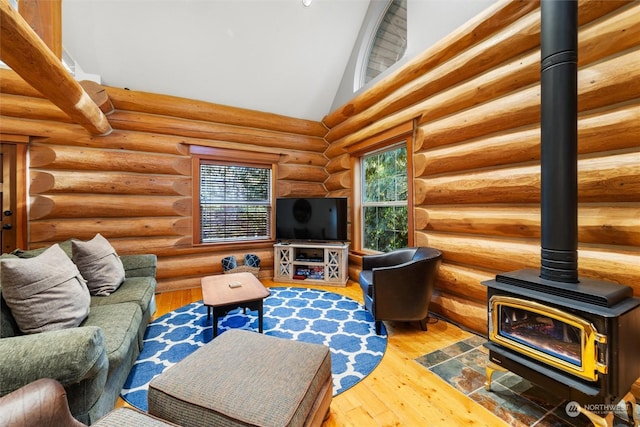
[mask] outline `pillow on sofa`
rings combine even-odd
[[[98,233],[92,240],[85,242],[74,240],[71,242],[72,248],[72,259],[85,279],[91,295],[103,296],[107,296],[116,290],[123,282],[125,278],[125,272],[123,264],[116,252],[107,239]]]
[[[85,281],[76,267],[59,245],[55,244],[36,257],[23,259],[19,258],[4,258],[0,260],[0,271],[2,286],[2,294],[18,326],[23,333],[30,334],[53,330],[77,327],[89,315],[90,297]]]

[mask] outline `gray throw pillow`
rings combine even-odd
[[[85,279],[91,295],[102,296],[107,296],[116,290],[123,282],[125,278],[125,271],[121,259],[106,238],[98,233],[92,240],[86,242],[74,240],[71,242],[72,248],[72,259]]]
[[[24,259],[18,258],[2,258],[0,268],[2,287],[2,294],[20,330],[26,334],[76,327],[88,316],[90,307],[90,297],[85,281],[76,267],[59,245],[55,244],[36,257]]]

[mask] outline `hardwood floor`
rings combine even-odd
[[[405,427],[442,426],[504,426],[508,425],[479,404],[465,396],[414,360],[428,353],[448,346],[473,335],[447,322],[439,321],[429,325],[427,332],[421,330],[418,323],[385,322],[389,336],[387,349],[381,363],[362,381],[334,398],[331,405],[330,416],[324,423],[323,427],[401,426]],[[164,293],[156,295],[157,307],[156,318],[170,311],[203,298],[200,289],[191,289]],[[314,288],[329,290],[362,302],[361,292],[357,283],[350,281],[346,287],[308,286]],[[291,286],[269,280],[261,280],[265,286]],[[127,405],[120,398],[116,406]]]

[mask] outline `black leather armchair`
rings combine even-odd
[[[362,257],[362,270],[360,274],[359,281],[362,290],[365,307],[373,316],[376,322],[376,333],[380,335],[382,320],[411,321],[418,320],[423,330],[427,330],[427,323],[429,306],[436,277],[442,258],[442,253],[437,249],[426,247],[402,248],[383,254],[366,256]]]

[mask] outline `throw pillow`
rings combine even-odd
[[[223,269],[224,272],[237,268],[237,261],[235,257],[236,256],[226,256],[228,257],[224,257],[221,261]]]
[[[4,258],[0,260],[0,271],[2,286],[2,294],[20,330],[26,334],[76,327],[89,315],[90,297],[85,281],[76,267],[59,245],[55,244],[36,257],[23,259],[19,258]]]
[[[85,242],[76,240],[72,241],[72,259],[85,279],[91,295],[103,296],[107,296],[116,290],[123,282],[125,278],[125,272],[124,267],[120,258],[107,239],[98,233],[92,240]]]

